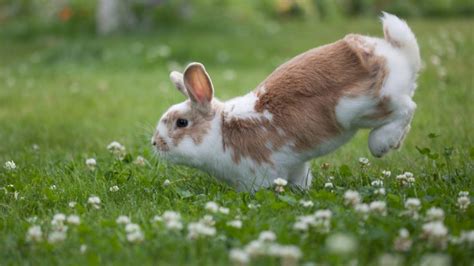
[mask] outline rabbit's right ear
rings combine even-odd
[[[185,96],[189,98],[189,96],[184,84],[183,75],[183,74],[177,71],[172,71],[170,74],[170,79],[178,90],[179,91]]]
[[[198,109],[203,112],[207,112],[211,110],[211,102],[213,98],[214,89],[210,78],[203,65],[199,63],[190,63],[186,68],[184,72],[183,79],[185,87],[188,93],[190,99],[194,106]]]

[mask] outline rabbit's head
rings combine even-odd
[[[203,65],[199,63],[191,63],[186,68],[183,74],[175,71],[170,74],[170,78],[178,90],[187,97],[186,101],[172,106],[167,110],[158,123],[156,130],[152,138],[152,143],[159,155],[176,163],[191,165],[199,164],[210,152],[211,145],[207,142],[213,142],[219,137],[218,122],[218,118],[220,102],[213,97],[213,87],[212,82]]]

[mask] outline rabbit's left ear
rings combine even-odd
[[[189,96],[185,87],[183,79],[183,74],[177,71],[172,71],[170,74],[170,79],[178,90],[179,91],[184,95],[187,97],[189,97]]]
[[[203,65],[199,63],[192,63],[187,66],[183,76],[184,84],[189,96],[190,100],[194,103],[199,107],[205,110],[209,110],[211,101],[212,101],[214,89],[210,78]]]

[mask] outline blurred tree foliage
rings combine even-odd
[[[258,21],[272,19],[276,20],[295,19],[313,19],[328,20],[354,16],[370,16],[377,15],[383,10],[405,17],[414,16],[434,16],[438,17],[461,16],[474,16],[474,0],[261,0],[257,1],[253,0],[0,0],[0,24],[12,24],[31,33],[36,30],[45,29],[52,30],[56,29],[67,32],[90,31],[100,30],[101,16],[109,16],[113,14],[121,17],[115,20],[117,28],[109,31],[141,30],[176,25],[185,22],[191,22],[195,25],[218,25],[230,21]],[[110,6],[115,2],[119,7],[120,12],[100,12],[101,6],[105,1]]]

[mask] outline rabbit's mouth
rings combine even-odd
[[[163,137],[162,137],[157,134],[152,140],[152,144],[156,149],[158,152],[162,152],[165,153],[169,151],[170,150],[169,146]]]

